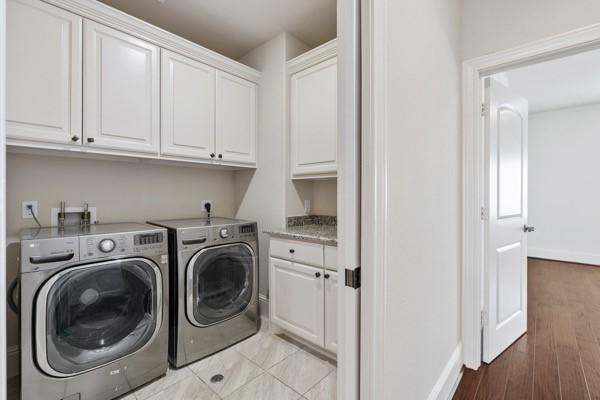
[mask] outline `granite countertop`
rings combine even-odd
[[[337,226],[335,218],[325,218],[317,216],[308,216],[304,217],[292,217],[288,218],[287,228],[265,230],[264,232],[270,236],[293,240],[297,240],[323,244],[331,246],[337,246]]]

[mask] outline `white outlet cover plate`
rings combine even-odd
[[[27,208],[28,205],[33,205],[33,211],[38,218],[39,220],[38,205],[38,201],[23,201],[22,204],[22,218],[27,219],[33,219],[33,217]]]

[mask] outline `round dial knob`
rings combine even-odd
[[[101,252],[107,253],[112,251],[115,247],[115,242],[111,239],[104,239],[99,242],[99,243],[98,247]]]
[[[224,239],[228,237],[229,235],[228,229],[226,228],[222,228],[219,233],[220,237]]]

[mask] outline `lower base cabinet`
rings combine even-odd
[[[337,353],[337,307],[338,273],[327,269],[322,266],[311,266],[297,261],[287,260],[271,256],[270,260],[269,271],[270,314],[271,322],[294,335],[333,353]]]
[[[324,294],[322,269],[312,267],[287,261],[271,258],[271,272],[270,277],[271,291],[271,318],[276,324],[294,334],[312,343],[323,346],[324,340]]]

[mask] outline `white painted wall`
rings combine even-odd
[[[311,214],[335,216],[337,215],[337,180],[331,180],[318,180],[313,183],[312,206]]]
[[[383,268],[381,281],[384,286],[383,304],[380,309],[384,314],[382,340],[382,378],[373,377],[382,394],[378,400],[447,398],[462,366],[460,305],[461,265],[461,169],[460,82],[461,49],[459,0],[373,1],[376,28],[374,63],[376,86],[374,96],[382,102],[375,105],[376,131],[383,135],[381,149],[375,156],[378,160],[385,159],[384,168],[375,175],[384,179],[385,191],[375,194],[384,196],[384,211],[374,223],[384,228],[382,245],[385,249],[382,265],[372,265],[373,269]]]
[[[274,38],[237,60],[261,71],[261,80],[259,84],[258,151],[258,166],[256,170],[236,172],[236,195],[238,207],[235,217],[258,221],[260,234],[259,239],[259,269],[260,293],[264,300],[268,293],[268,236],[262,233],[265,229],[285,227],[285,219],[290,209],[296,212],[303,203],[303,199],[313,200],[313,182],[307,182],[296,185],[289,179],[289,166],[287,128],[287,72],[286,61],[310,49],[309,47],[288,33],[281,33]],[[263,300],[260,305],[267,307]]]
[[[468,59],[531,42],[600,22],[600,3],[596,0],[480,0],[462,0],[462,33],[463,59]]]
[[[200,200],[209,199],[214,201],[214,215],[233,217],[237,209],[235,194],[235,172],[211,168],[183,167],[158,164],[18,154],[9,153],[7,157],[7,235],[13,244],[8,244],[6,276],[9,282],[16,276],[18,265],[16,259],[19,233],[22,228],[35,226],[33,219],[21,219],[21,202],[25,200],[37,200],[39,205],[39,219],[43,226],[50,226],[50,209],[57,206],[62,199],[69,205],[79,206],[86,202],[97,208],[97,218],[102,223],[131,221],[144,222],[149,219],[181,218],[203,216]],[[18,345],[18,320],[10,310],[7,317],[8,329],[8,347]],[[9,364],[9,370],[14,373],[14,364]]]
[[[528,256],[536,257],[600,265],[600,186],[598,182],[600,137],[600,104],[590,105],[531,114],[529,121],[529,224],[536,227],[536,231],[528,236]]]

